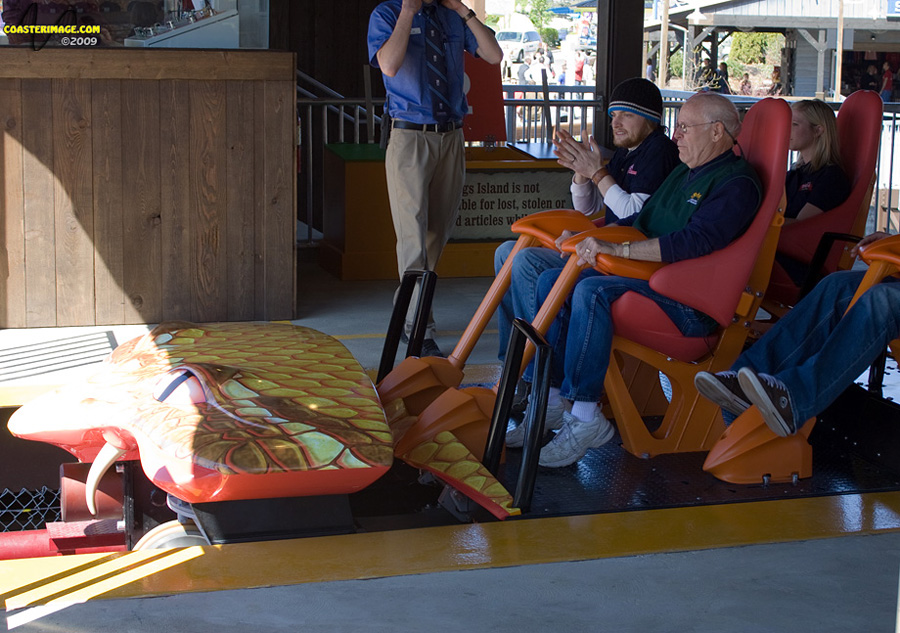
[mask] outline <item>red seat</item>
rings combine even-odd
[[[604,384],[625,449],[637,455],[650,456],[662,453],[708,450],[724,429],[720,410],[697,394],[692,378],[699,370],[716,371],[728,368],[738,356],[749,331],[749,321],[761,302],[762,289],[766,287],[773,260],[784,207],[784,181],[791,116],[789,106],[782,100],[768,98],[756,103],[747,114],[738,140],[745,156],[757,172],[763,187],[763,199],[757,215],[745,233],[727,247],[706,256],[666,265],[649,277],[651,288],[709,315],[721,325],[721,330],[710,337],[684,337],[654,301],[635,293],[627,293],[614,303],[612,311],[616,334],[613,341],[611,362]],[[629,356],[666,375],[672,383],[672,398],[665,411],[662,424],[654,431],[649,430],[641,416],[660,412],[641,410],[642,404],[631,391],[623,369],[629,361]]]
[[[882,101],[877,92],[861,90],[851,94],[841,106],[837,115],[837,128],[843,165],[851,182],[851,193],[845,202],[829,211],[785,226],[778,244],[778,252],[809,265],[824,233],[841,233],[862,236],[871,202],[882,121]],[[780,315],[799,299],[800,288],[796,285],[781,266],[776,261],[766,293],[764,307],[767,311]],[[824,266],[824,274],[849,268],[851,261],[845,250],[832,248]]]

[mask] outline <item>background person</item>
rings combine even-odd
[[[879,78],[877,68],[874,64],[869,64],[867,68],[867,72],[862,81],[862,88],[865,89],[880,92],[880,87],[882,83],[881,78]]]
[[[715,82],[716,86],[714,89],[718,92],[724,94],[731,94],[731,89],[729,83],[729,75],[727,65],[725,62],[720,62],[718,68],[715,73]]]
[[[893,73],[889,62],[885,61],[882,67],[883,71],[881,88],[880,89],[880,93],[882,100],[886,103],[892,100],[893,84]]]
[[[519,67],[517,71],[517,76],[519,85],[526,85],[530,83],[530,75],[529,71],[532,60],[532,56],[528,55],[523,58],[523,63]]]

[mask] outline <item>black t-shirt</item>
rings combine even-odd
[[[629,194],[640,193],[652,195],[680,161],[677,146],[666,134],[664,128],[658,126],[638,147],[631,151],[624,148],[618,148],[607,166],[608,171],[622,189]],[[607,206],[605,218],[607,225],[620,220]]]
[[[844,171],[837,165],[829,164],[812,173],[808,165],[803,165],[787,172],[785,187],[787,202],[785,213],[785,218],[796,218],[804,206],[809,202],[824,211],[829,211],[844,202],[850,194],[851,188],[850,182]]]
[[[851,183],[843,170],[835,164],[826,166],[815,172],[810,172],[808,164],[787,172],[785,189],[787,201],[785,217],[794,219],[808,202],[827,212],[847,200],[851,190]],[[798,286],[802,286],[809,271],[808,264],[794,259],[782,253],[776,253],[775,259]]]

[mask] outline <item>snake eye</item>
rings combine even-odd
[[[206,397],[201,383],[193,373],[185,369],[178,369],[166,374],[157,384],[154,396],[158,401],[174,405],[188,405],[206,402]]]

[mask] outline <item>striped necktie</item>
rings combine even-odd
[[[447,69],[444,51],[444,35],[436,14],[437,4],[439,0],[435,0],[432,4],[426,5],[422,8],[426,18],[426,63],[429,87],[431,97],[433,114],[437,123],[443,123],[449,120],[451,111],[449,97],[449,87],[447,79]]]

